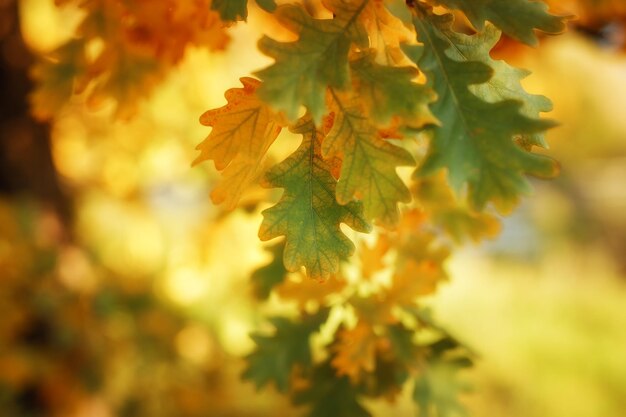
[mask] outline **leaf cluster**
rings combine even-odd
[[[395,400],[406,384],[412,385],[413,398],[421,416],[453,415],[464,412],[458,396],[469,389],[459,371],[471,365],[473,354],[434,322],[421,300],[435,292],[439,284],[447,279],[444,263],[450,250],[429,227],[425,213],[412,210],[405,215],[397,231],[381,232],[373,248],[364,242],[359,248],[360,266],[357,270],[334,276],[321,283],[309,279],[301,272],[289,273],[276,257],[253,274],[256,295],[260,300],[290,306],[292,313],[268,318],[274,331],[253,333],[256,349],[247,358],[247,367],[242,376],[260,388],[270,385],[289,396],[293,404],[306,407],[310,416],[371,416],[364,399],[378,399]],[[284,243],[269,249],[275,255],[281,252]]]
[[[551,177],[559,170],[555,161],[532,150],[546,145],[543,133],[555,124],[540,117],[552,107],[547,98],[527,93],[520,83],[529,73],[493,59],[489,53],[503,35],[531,45],[537,44],[536,31],[554,34],[563,30],[565,18],[551,15],[543,3],[524,0],[439,0],[427,1],[365,0],[325,0],[310,8],[298,3],[271,7],[274,20],[297,37],[288,43],[263,36],[257,46],[275,62],[255,74],[259,81],[242,77],[243,88],[228,90],[226,106],[206,113],[202,120],[214,129],[199,147],[201,154],[197,161],[211,159],[224,176],[212,197],[218,203],[220,190],[229,189],[231,207],[253,181],[237,182],[232,177],[254,179],[266,187],[284,189],[281,199],[264,211],[259,236],[263,241],[283,236],[284,240],[271,248],[274,259],[252,275],[255,294],[261,298],[295,304],[298,314],[270,318],[275,333],[255,333],[256,350],[247,357],[248,366],[243,376],[261,387],[271,383],[280,391],[288,394],[294,404],[307,406],[309,416],[369,416],[363,398],[394,398],[406,384],[412,385],[413,398],[420,416],[452,416],[465,414],[457,396],[468,389],[458,372],[472,364],[470,351],[434,323],[420,302],[448,278],[443,264],[450,251],[449,241],[478,240],[498,234],[499,224],[491,208],[508,213],[529,189],[528,176]],[[265,155],[283,127],[302,137],[299,147],[285,160],[266,169]],[[245,2],[237,2],[240,9],[219,11],[228,22],[246,19]],[[357,249],[341,223],[358,232],[374,233],[369,243],[354,233]],[[342,266],[356,248],[360,268]],[[416,166],[410,179],[397,168]],[[454,17],[468,21],[462,32]],[[233,154],[209,153],[223,147]]]
[[[540,115],[552,107],[547,98],[526,92],[521,82],[529,73],[492,58],[491,51],[503,36],[530,45],[537,44],[537,31],[552,35],[564,31],[566,17],[550,14],[545,3],[529,0],[323,0],[278,4],[271,0],[126,1],[88,0],[75,3],[86,13],[76,37],[45,57],[32,72],[39,85],[33,96],[34,113],[45,119],[73,94],[81,94],[92,106],[114,98],[118,116],[129,116],[137,102],[183,56],[185,47],[199,45],[217,51],[227,46],[228,28],[250,18],[249,8],[258,6],[268,22],[293,35],[289,42],[263,35],[257,47],[274,62],[252,75],[242,73],[241,86],[227,90],[225,106],[205,112],[199,121],[212,130],[198,146],[197,164],[210,159],[222,176],[210,195],[214,202],[233,210],[252,186],[283,190],[279,199],[263,210],[259,236],[262,241],[283,238],[271,248],[272,261],[251,275],[256,297],[291,304],[293,313],[269,318],[274,333],[258,332],[252,336],[257,348],[248,357],[244,377],[260,388],[270,384],[289,395],[294,404],[307,406],[311,416],[369,416],[363,398],[393,398],[409,383],[421,416],[452,416],[464,413],[456,396],[466,388],[457,374],[472,363],[470,351],[432,321],[421,301],[448,278],[444,266],[452,241],[477,240],[497,234],[500,228],[494,211],[509,212],[530,189],[528,176],[551,177],[558,173],[558,163],[534,149],[546,146],[544,132],[555,124]],[[300,142],[289,156],[277,163],[269,156],[272,147],[290,134]],[[346,261],[356,252],[358,256],[349,266]]]
[[[277,23],[298,37],[287,43],[265,36],[258,42],[259,49],[276,61],[255,74],[260,80],[242,78],[243,88],[227,91],[228,105],[206,113],[201,120],[214,129],[199,147],[202,153],[196,162],[211,159],[224,176],[212,194],[214,202],[226,201],[228,208],[234,207],[245,189],[256,181],[266,187],[283,188],[283,196],[275,206],[265,210],[259,235],[262,240],[285,236],[284,263],[292,273],[304,267],[311,278],[325,279],[337,272],[340,261],[349,257],[355,249],[339,226],[342,222],[359,232],[369,232],[374,224],[391,229],[399,226],[402,207],[421,206],[446,229],[459,237],[473,224],[483,224],[485,233],[472,229],[471,236],[492,235],[497,229],[489,214],[481,213],[491,206],[508,213],[530,189],[527,176],[552,177],[559,171],[553,159],[532,151],[534,146],[546,147],[543,132],[555,124],[539,116],[552,106],[545,97],[526,93],[520,82],[528,73],[491,58],[490,51],[503,33],[527,44],[536,44],[535,30],[556,34],[564,29],[564,18],[548,14],[545,4],[524,0],[439,1],[323,0],[312,13],[303,4],[265,5]],[[303,137],[300,147],[284,161],[265,170],[264,157],[283,126]],[[437,183],[451,206],[431,205],[418,190],[430,178],[441,177],[440,171],[446,172],[445,178]],[[225,21],[246,19],[246,1],[213,4]],[[453,12],[466,17],[474,33],[458,33]],[[409,181],[397,171],[399,167],[418,165]],[[218,149],[229,149],[230,155],[219,154]]]
[[[55,0],[58,6],[78,8],[84,17],[74,36],[51,52],[44,55],[31,71],[37,86],[31,97],[32,111],[38,119],[47,120],[53,118],[64,104],[78,94],[91,109],[101,108],[104,104],[113,103],[116,118],[128,118],[133,116],[141,99],[149,95],[153,88],[181,61],[188,46],[202,46],[214,51],[225,50],[229,37],[218,13],[210,9],[210,0],[185,1],[181,0],[137,1],[95,0]]]

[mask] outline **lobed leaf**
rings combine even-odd
[[[432,124],[437,122],[427,105],[436,100],[436,94],[428,87],[412,81],[417,75],[417,70],[413,67],[405,66],[399,67],[383,65],[376,63],[374,54],[364,54],[351,62],[351,68],[355,77],[355,85],[354,89],[358,95],[358,99],[363,105],[370,117],[379,125],[387,125],[394,119],[398,119],[402,125],[417,129],[427,124]]]
[[[548,6],[541,1],[527,0],[437,0],[437,2],[453,9],[458,9],[464,12],[467,17],[478,31],[482,31],[485,21],[490,21],[508,35],[529,45],[537,45],[537,39],[534,33],[535,29],[552,34],[558,34],[565,30],[565,17],[548,14]]]
[[[522,103],[520,113],[529,118],[538,119],[541,112],[548,112],[552,110],[552,103],[546,96],[529,94],[524,89],[520,81],[529,75],[529,71],[510,66],[505,61],[492,59],[489,52],[496,44],[500,38],[501,32],[492,25],[488,24],[483,31],[471,37],[455,36],[453,40],[455,48],[450,50],[450,55],[456,60],[478,61],[489,65],[494,71],[493,75],[486,83],[470,85],[471,92],[486,101],[493,103],[505,100],[516,100]],[[543,133],[535,133],[526,136],[526,143],[543,147],[547,147]],[[475,48],[476,43],[483,44],[484,48]]]
[[[222,180],[210,194],[215,204],[224,202],[228,209],[234,208],[239,200],[244,190],[260,176],[266,152],[279,134],[281,128],[276,118],[267,105],[258,99],[255,92],[261,83],[257,80],[246,77],[240,79],[244,88],[229,89],[225,95],[228,102],[224,107],[207,111],[201,116],[200,120],[203,125],[214,127],[206,139],[196,147],[202,152],[193,163],[196,164],[206,160],[213,160],[217,169],[222,171]]]
[[[419,262],[413,259],[409,259],[396,269],[392,279],[392,286],[386,291],[386,296],[390,304],[401,306],[410,306],[420,297],[433,294],[440,282],[445,280],[447,277],[440,265],[431,260]]]
[[[376,58],[378,62],[383,62],[389,65],[400,65],[407,64],[407,58],[402,51],[400,47],[400,43],[406,43],[412,36],[412,32],[404,25],[400,19],[393,15],[385,5],[385,0],[370,0],[362,14],[359,17],[370,38],[370,45],[375,51]],[[408,12],[408,10],[403,0],[401,7]]]
[[[322,146],[323,157],[341,157],[343,161],[336,192],[337,201],[341,204],[348,204],[355,197],[363,202],[364,214],[367,219],[375,219],[385,226],[392,227],[397,223],[399,217],[398,202],[410,202],[411,197],[407,187],[397,174],[395,170],[397,166],[413,165],[414,161],[407,151],[382,139],[377,130],[370,122],[366,113],[361,110],[356,97],[345,97],[332,92],[335,117],[333,126]]]
[[[363,280],[370,281],[375,274],[386,267],[386,263],[384,259],[385,256],[388,252],[391,246],[391,242],[386,235],[380,235],[372,247],[369,246],[362,240],[358,253],[361,266],[361,277]]]
[[[275,0],[256,0],[256,3],[264,10],[268,12],[274,12],[277,6]]]
[[[462,38],[464,44],[478,49],[488,47],[480,43],[480,38],[457,34],[451,31],[452,15],[438,16],[427,13],[413,19],[419,39],[425,46],[406,46],[405,51],[422,69],[439,98],[432,106],[433,113],[441,122],[441,126],[435,128],[429,152],[417,175],[427,175],[443,167],[447,168],[451,184],[458,192],[467,182],[470,202],[479,210],[490,200],[502,211],[508,210],[517,203],[520,194],[531,190],[524,174],[546,177],[554,176],[558,169],[556,163],[548,157],[527,152],[516,145],[513,138],[538,133],[552,126],[552,122],[528,118],[522,114],[522,102],[509,100],[492,103],[482,99],[470,91],[470,85],[486,83],[493,75],[493,69],[484,63],[455,58],[454,51]]]
[[[337,370],[337,376],[348,376],[353,384],[360,381],[363,373],[372,373],[375,369],[375,360],[377,344],[379,344],[379,340],[372,326],[368,323],[360,320],[355,327],[351,329],[342,328],[337,331],[336,338],[336,342],[332,348],[334,355],[331,361],[331,365]]]
[[[339,225],[343,223],[358,231],[366,232],[371,229],[362,213],[361,203],[351,202],[345,205],[338,204],[335,198],[336,181],[331,174],[332,166],[322,158],[321,151],[322,133],[316,129],[310,117],[305,117],[294,126],[292,132],[303,134],[303,141],[297,150],[287,159],[269,171],[266,175],[267,186],[284,188],[284,194],[276,205],[263,211],[264,218],[258,235],[263,241],[282,236],[286,237],[284,260],[287,271],[297,271],[304,265],[308,276],[323,280],[338,271],[340,260],[349,257],[354,251],[354,245],[341,231]]]
[[[276,8],[275,15],[282,24],[299,36],[298,41],[286,43],[279,42],[267,37],[261,39],[258,46],[261,51],[275,59],[275,64],[256,73],[265,82],[258,92],[259,97],[276,109],[284,112],[289,120],[295,120],[298,116],[300,106],[304,104],[318,125],[326,111],[325,102],[326,90],[328,86],[339,89],[347,89],[350,85],[348,53],[353,42],[365,48],[368,44],[367,34],[357,19],[367,5],[367,0],[348,2],[337,0],[329,0],[327,6],[332,9],[335,15],[334,19],[313,19],[301,5],[283,5]]]

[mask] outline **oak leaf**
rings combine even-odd
[[[341,95],[332,91],[333,100],[331,105],[335,115],[333,126],[322,144],[323,157],[338,157],[342,159],[341,171],[337,185],[336,197],[339,204],[347,204],[355,198],[363,202],[364,214],[367,219],[374,219],[386,227],[392,227],[397,223],[399,216],[398,202],[409,202],[411,198],[409,190],[396,172],[396,166],[414,165],[414,161],[407,151],[381,138],[375,126],[371,124],[366,112],[361,111],[357,97]]]
[[[331,364],[337,371],[338,376],[347,375],[354,384],[360,381],[362,374],[374,371],[375,367],[375,360],[378,338],[375,334],[371,325],[363,321],[359,321],[355,327],[351,329],[343,328],[338,331],[337,338],[337,342],[333,347],[334,354]]]
[[[419,356],[420,351],[414,340],[416,332],[401,323],[389,325],[385,327],[387,339],[389,340],[390,351],[394,358],[407,366],[411,366],[415,364]]]
[[[370,0],[362,14],[359,17],[370,38],[370,45],[376,52],[376,57],[378,62],[383,62],[389,65],[402,65],[409,64],[406,57],[400,48],[400,44],[408,41],[412,36],[411,31],[396,17],[385,6],[385,0]],[[401,6],[406,10],[405,3]]]
[[[304,104],[318,125],[326,112],[325,99],[327,86],[344,90],[350,87],[348,54],[353,43],[363,47],[369,46],[367,33],[357,19],[367,4],[367,0],[348,2],[337,0],[329,0],[324,4],[336,14],[333,19],[315,19],[300,5],[282,5],[276,9],[275,16],[283,25],[300,36],[296,42],[282,43],[265,36],[259,42],[259,50],[275,59],[275,63],[256,73],[264,82],[258,93],[260,98],[269,103],[273,108],[284,112],[289,120],[295,120],[298,116],[300,106]]]
[[[536,45],[537,40],[533,30],[537,29],[552,34],[558,34],[565,30],[565,18],[549,14],[547,5],[541,1],[523,0],[436,0],[449,8],[462,10],[478,31],[482,31],[485,21],[490,21],[508,35],[529,45]]]
[[[248,12],[247,11],[247,0],[211,0],[211,9],[218,12],[221,18],[224,22],[242,20],[246,20]]]
[[[433,230],[428,213],[418,208],[405,210],[396,230],[388,233],[388,239],[392,242],[396,253],[395,266],[395,271],[401,271],[407,262],[415,262],[420,263],[424,262],[436,265],[438,269],[443,271],[442,264],[449,255],[450,251],[449,247],[441,242],[439,233]]]
[[[256,91],[261,82],[251,78],[245,77],[240,79],[244,88],[229,89],[225,95],[228,103],[221,108],[210,110],[203,114],[200,119],[202,124],[213,128],[208,137],[196,147],[202,152],[193,163],[197,164],[205,160],[213,160],[217,169],[222,171],[222,180],[210,194],[215,203],[224,203],[228,209],[234,208],[247,187],[259,178],[262,173],[263,163],[267,151],[279,134],[281,127],[276,116],[272,113],[268,106],[257,98]]]
[[[85,15],[73,39],[48,55],[44,55],[46,71],[37,70],[36,79],[46,87],[47,99],[50,103],[49,109],[37,108],[42,117],[51,117],[61,106],[52,107],[57,102],[63,105],[64,97],[69,98],[68,93],[86,92],[85,99],[90,107],[97,108],[105,101],[115,100],[115,117],[128,118],[135,114],[141,99],[149,96],[155,85],[163,79],[171,68],[181,61],[188,46],[203,46],[215,51],[224,49],[229,39],[217,13],[210,10],[209,0],[183,1],[179,0],[165,1],[131,1],[101,0],[75,2]],[[81,45],[83,49],[69,55],[68,49]],[[43,102],[36,92],[35,103],[38,107]],[[57,0],[58,5],[66,2]]]
[[[407,126],[416,130],[427,124],[437,123],[437,119],[433,116],[428,105],[436,100],[436,94],[427,86],[415,83],[413,79],[417,76],[417,71],[414,67],[404,66],[389,66],[376,63],[372,53],[362,55],[350,63],[355,78],[354,89],[368,114],[378,125],[387,126],[395,119],[402,126]]]
[[[467,183],[469,187],[469,200],[475,208],[482,209],[490,200],[502,211],[508,211],[517,203],[520,194],[530,191],[530,186],[524,174],[546,177],[554,176],[559,168],[553,160],[545,156],[528,152],[515,145],[514,138],[521,135],[530,135],[541,132],[554,125],[551,121],[528,118],[521,113],[522,102],[510,100],[493,103],[483,100],[470,91],[470,85],[488,82],[494,70],[485,63],[455,59],[452,52],[456,46],[456,39],[461,39],[477,48],[486,48],[475,38],[455,33],[450,29],[452,15],[437,16],[429,13],[414,17],[414,23],[419,39],[425,46],[405,46],[405,51],[422,69],[439,98],[432,106],[433,113],[441,121],[441,125],[435,128],[428,155],[417,173],[418,176],[430,174],[443,167],[447,168],[451,184],[458,192]]]
[[[284,260],[287,270],[294,272],[304,266],[308,275],[313,278],[324,279],[337,272],[340,260],[349,257],[354,251],[354,245],[340,230],[340,223],[345,223],[356,231],[367,232],[371,229],[363,215],[360,203],[352,202],[345,205],[338,204],[335,198],[336,181],[331,174],[332,166],[321,156],[321,144],[324,134],[317,130],[310,117],[304,117],[291,130],[303,135],[303,140],[298,149],[287,159],[271,169],[265,176],[265,184],[270,187],[284,188],[283,196],[276,205],[262,212],[264,217],[259,233],[260,239],[264,241],[281,236],[286,236]]]
[[[510,66],[505,61],[492,59],[489,52],[497,43],[500,38],[500,31],[491,24],[487,24],[483,31],[471,37],[456,36],[451,38],[454,42],[455,48],[449,51],[451,57],[458,60],[477,61],[487,64],[494,70],[493,76],[485,83],[470,85],[469,89],[472,93],[486,101],[493,103],[505,100],[515,100],[523,103],[519,113],[531,119],[539,119],[541,112],[548,112],[552,110],[552,103],[546,96],[529,94],[522,86],[521,81],[529,75],[529,71]],[[536,133],[526,136],[525,141],[530,144],[547,148],[543,133]],[[476,43],[481,43],[484,47],[480,48],[475,47]]]

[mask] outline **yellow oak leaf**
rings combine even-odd
[[[207,138],[196,147],[201,152],[194,164],[207,160],[213,160],[217,169],[222,171],[222,180],[212,192],[211,197],[215,203],[224,203],[228,209],[233,209],[236,205],[245,189],[261,176],[266,152],[279,134],[281,127],[276,118],[267,105],[260,101],[255,93],[261,82],[251,78],[245,77],[240,79],[244,87],[227,90],[225,96],[228,102],[225,106],[208,111],[201,116],[200,120],[202,124],[213,128]]]
[[[370,0],[365,9],[359,18],[369,35],[371,47],[376,50],[377,60],[389,65],[407,65],[411,63],[400,48],[400,43],[405,43],[411,39],[413,33],[402,24],[401,20],[391,14],[385,5],[383,0]]]
[[[407,187],[395,171],[398,166],[409,166],[414,164],[412,157],[406,150],[381,138],[370,118],[360,107],[359,98],[351,95],[343,95],[331,89],[332,100],[331,105],[335,115],[333,126],[322,144],[323,157],[339,157],[343,160],[336,192],[337,201],[341,204],[346,204],[356,198],[363,202],[364,214],[368,219],[374,219],[383,226],[394,227],[399,218],[398,202],[410,202],[411,197]]]

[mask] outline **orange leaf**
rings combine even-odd
[[[412,259],[408,259],[401,269],[397,270],[392,280],[392,284],[387,293],[387,302],[393,305],[403,306],[404,305],[411,305],[418,297],[433,294],[438,283],[446,278],[440,266],[434,262],[428,261],[417,262]]]
[[[336,369],[339,376],[346,375],[350,378],[353,383],[358,383],[361,378],[363,372],[373,372],[375,368],[375,356],[377,344],[377,338],[373,331],[373,328],[367,323],[361,321],[352,329],[341,329],[338,333],[338,343],[334,346],[335,355],[331,362],[332,366]]]
[[[277,137],[281,129],[275,116],[265,104],[258,99],[255,93],[260,84],[258,80],[246,77],[240,79],[244,88],[229,89],[225,95],[228,102],[224,107],[207,111],[201,116],[200,121],[203,125],[213,127],[212,131],[204,141],[196,147],[202,152],[194,162],[196,164],[209,159],[214,160],[216,168],[222,171],[222,180],[212,192],[211,197],[215,203],[224,202],[228,209],[233,209],[236,205],[245,189],[260,177],[266,152]]]
[[[369,2],[366,8],[360,16],[362,22],[369,35],[372,46],[377,52],[377,57],[379,61],[391,65],[408,65],[409,61],[400,48],[400,44],[406,42],[411,39],[412,35],[411,31],[406,28],[399,19],[393,16],[386,8],[383,0],[374,0]]]

